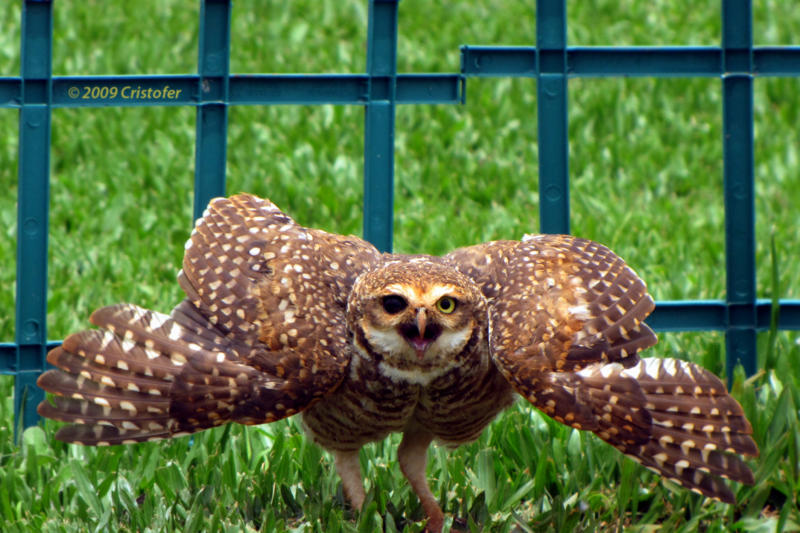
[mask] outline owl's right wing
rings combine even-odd
[[[57,439],[86,444],[114,444],[159,439],[193,432],[229,422],[252,424],[269,422],[300,412],[340,384],[351,355],[345,320],[346,301],[356,277],[381,257],[371,244],[355,237],[344,237],[300,226],[270,202],[245,194],[212,200],[187,243],[179,282],[188,297],[168,316],[125,303],[95,311],[90,320],[101,329],[83,331],[69,336],[61,346],[48,353],[48,362],[59,368],[41,375],[38,386],[56,395],[53,403],[46,400],[37,409],[42,416],[74,423],[60,429]]]

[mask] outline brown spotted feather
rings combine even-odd
[[[620,379],[634,380],[644,397],[644,403],[638,406],[648,413],[652,421],[647,439],[643,442],[629,442],[625,424],[611,426],[596,433],[620,450],[650,469],[696,492],[730,503],[736,502],[733,494],[721,478],[752,484],[754,476],[740,455],[757,456],[758,450],[751,436],[752,429],[740,406],[728,393],[724,385],[716,376],[692,363],[674,359],[649,358],[628,369],[623,369],[617,365],[605,365],[616,367],[610,371],[602,367],[589,369],[582,372],[591,380],[613,384]],[[617,411],[623,418],[628,410],[621,409],[615,398],[611,398],[612,412]]]
[[[38,409],[43,416],[77,423],[63,428],[57,436],[63,440],[94,444],[152,440],[197,431],[231,421],[252,424],[268,422],[297,413],[319,399],[340,382],[351,354],[344,323],[346,295],[355,279],[355,265],[366,267],[381,255],[372,246],[359,239],[337,236],[299,226],[269,202],[247,195],[213,200],[188,241],[179,281],[188,297],[168,316],[129,305],[114,306],[95,311],[91,321],[102,329],[76,333],[48,355],[48,361],[61,369],[42,374],[39,386],[59,396],[55,403],[43,402]]]
[[[456,250],[447,256],[458,268],[478,282],[490,304],[492,357],[500,370],[519,393],[553,419],[579,429],[592,431],[643,465],[699,493],[731,503],[734,497],[721,478],[752,484],[752,472],[739,455],[758,455],[751,429],[737,402],[731,398],[717,377],[695,365],[671,359],[639,359],[638,352],[656,343],[656,337],[643,321],[655,306],[642,281],[618,256],[600,244],[570,236],[540,235],[517,241],[493,242]]]
[[[605,247],[591,241],[563,235],[536,235],[527,237],[521,241],[498,241],[460,249],[447,255],[457,269],[472,277],[481,287],[490,304],[493,357],[503,360],[503,367],[510,368],[523,363],[528,372],[557,371],[576,371],[593,363],[618,361],[634,365],[639,351],[656,343],[656,337],[642,321],[655,306],[644,284],[624,262]]]

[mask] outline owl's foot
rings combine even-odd
[[[429,487],[426,476],[427,452],[428,447],[433,439],[433,435],[427,431],[411,426],[404,431],[403,438],[398,449],[398,458],[401,470],[409,482],[412,488],[419,498],[428,519],[426,531],[430,533],[440,533],[444,523],[444,515]]]
[[[362,479],[359,460],[359,450],[349,450],[347,451],[333,451],[336,470],[342,480],[345,495],[355,510],[361,511],[366,496]]]

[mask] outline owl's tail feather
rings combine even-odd
[[[643,439],[641,426],[618,422],[631,419],[630,407],[612,396],[604,405],[595,404],[595,411],[600,415],[595,433],[644,466],[698,493],[729,503],[735,503],[735,497],[722,478],[748,484],[754,483],[753,474],[742,456],[758,456],[758,448],[751,437],[752,429],[739,404],[728,393],[723,383],[712,373],[694,364],[674,359],[647,358],[627,369],[615,364],[582,370],[583,385],[598,392],[614,388],[615,382],[636,383],[645,400],[635,411],[649,416],[651,424]]]
[[[38,386],[55,395],[53,401],[44,400],[36,409],[41,416],[73,423],[61,428],[55,437],[60,440],[90,445],[109,445],[162,439],[202,430],[228,422],[242,394],[248,390],[251,368],[236,363],[224,349],[224,338],[201,336],[166,315],[127,304],[121,304],[97,310],[90,320],[103,329],[82,331],[66,338],[62,345],[49,353],[46,360],[59,369],[46,372],[38,379]]]

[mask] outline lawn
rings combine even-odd
[[[27,431],[14,443],[11,377],[0,375],[0,531],[219,531],[422,531],[422,511],[395,463],[396,438],[364,448],[361,459],[368,482],[367,505],[359,517],[349,511],[327,454],[306,441],[295,419],[259,427],[227,427],[168,442],[101,449],[73,447],[53,440],[54,422]],[[733,391],[751,419],[762,456],[752,462],[757,485],[737,488],[738,505],[719,504],[665,483],[592,436],[558,425],[520,402],[503,415],[476,442],[453,451],[435,447],[430,451],[429,480],[450,519],[457,517],[473,531],[695,531],[800,531],[798,414],[800,386],[799,332],[765,332],[759,336],[759,375],[734,380]],[[686,79],[570,79],[569,119],[572,233],[608,244],[639,272],[657,300],[724,298],[721,83],[717,78]],[[126,300],[167,313],[182,297],[175,276],[191,226],[195,112],[194,108],[56,109],[52,122],[48,338],[57,339],[86,326],[93,309]],[[470,79],[466,106],[399,106],[397,112],[395,191],[395,251],[440,254],[459,246],[492,239],[513,238],[538,230],[536,81],[528,79]],[[302,224],[340,233],[361,233],[363,108],[357,107],[247,106],[229,109],[228,194],[245,191],[270,198]],[[57,75],[188,73],[196,71],[198,2],[110,2],[54,2],[54,71]],[[800,80],[765,78],[755,81],[758,297],[800,298],[800,239],[797,228],[800,202]],[[238,0],[233,8],[231,72],[364,72],[367,1],[315,2]],[[536,16],[531,2],[489,1],[445,3],[405,0],[400,3],[399,72],[459,72],[459,45],[532,45]],[[573,45],[718,45],[721,30],[718,6],[679,1],[569,1],[568,40]],[[0,329],[0,343],[14,340],[18,112],[0,108]],[[719,333],[663,334],[651,354],[691,359],[721,375],[724,371],[724,339]],[[754,6],[754,40],[757,45],[800,44],[800,11],[774,0]],[[19,2],[0,11],[0,76],[19,75]]]

